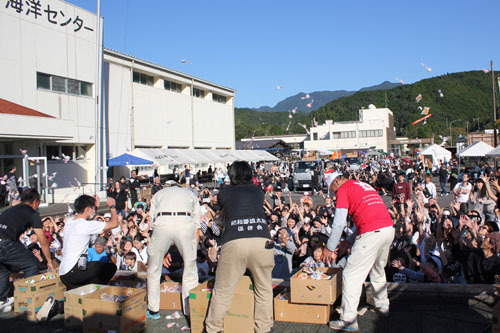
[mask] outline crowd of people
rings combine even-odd
[[[500,168],[495,170],[486,163],[468,172],[459,168],[455,160],[440,162],[437,166],[423,162],[387,158],[362,160],[361,166],[354,169],[341,161],[325,163],[325,176],[333,171],[376,190],[381,197],[388,196],[385,202],[395,233],[389,250],[385,272],[388,281],[403,283],[421,282],[456,283],[498,283],[500,275],[500,205]],[[20,233],[18,240],[32,255],[40,271],[61,266],[65,273],[72,273],[75,263],[64,266],[66,252],[75,244],[67,245],[75,217],[98,221],[89,232],[88,242],[82,244],[89,266],[91,262],[107,263],[106,268],[98,268],[99,281],[109,279],[117,270],[146,271],[148,264],[148,247],[151,241],[156,216],[152,216],[148,203],[141,199],[137,174],[134,170],[129,180],[123,177],[111,183],[107,191],[110,201],[111,213],[98,212],[99,203],[87,198],[85,204],[75,202],[75,214],[42,218],[40,224],[26,225],[26,230]],[[332,248],[328,242],[334,232],[340,239],[335,238],[339,245],[357,234],[351,216],[346,216],[347,223],[340,232],[333,227],[337,204],[336,192],[328,194],[321,189],[305,195],[293,194],[293,163],[283,162],[270,165],[251,163],[252,183],[264,196],[262,215],[257,218],[257,223],[264,222],[268,229],[274,253],[273,277],[286,280],[301,267],[345,267],[350,250],[337,251],[334,260],[324,260],[324,253]],[[189,171],[187,166],[177,180],[197,198],[200,207],[196,265],[200,281],[215,275],[222,245],[229,234],[224,228],[224,215],[218,195],[229,182],[222,169],[210,169],[211,179],[204,185],[197,174]],[[162,274],[180,274],[183,268],[183,261],[178,249],[173,245],[163,259]],[[154,177],[152,191],[153,195],[176,181],[170,181],[162,184],[159,177]],[[449,206],[443,208],[438,202],[438,196],[454,196]],[[242,218],[234,221],[242,228],[249,223],[249,219]],[[65,279],[68,285],[77,286],[79,281]],[[0,240],[5,238],[5,233],[0,229]]]

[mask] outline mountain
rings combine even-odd
[[[362,88],[358,91],[366,91],[385,90],[392,89],[392,88],[400,86],[400,83],[395,83],[387,81],[384,81],[384,82],[378,85],[373,86],[369,87]]]
[[[358,120],[360,108],[373,104],[379,107],[384,107],[386,102],[388,107],[394,112],[394,124],[398,135],[423,138],[435,135],[449,135],[448,122],[459,120],[453,123],[454,136],[459,133],[463,135],[467,134],[467,125],[470,132],[477,130],[477,118],[479,118],[480,129],[493,128],[493,122],[491,89],[491,74],[486,74],[482,71],[470,71],[443,75],[423,80],[407,85],[399,85],[393,89],[372,91],[366,90],[357,92],[350,96],[337,99],[326,104],[303,119],[304,123],[309,123],[314,117],[320,124],[329,119],[336,121],[353,120]],[[410,123],[422,117],[421,112],[417,107],[429,107],[431,116],[425,125],[423,121],[415,126]],[[423,95],[420,103],[416,103],[416,98],[419,94]],[[440,98],[439,90],[444,94]]]
[[[306,133],[298,123],[306,124],[309,128],[314,119],[321,124],[327,119],[336,121],[353,120],[358,120],[360,108],[373,104],[380,107],[388,106],[394,113],[394,124],[398,136],[418,137],[423,138],[440,135],[449,136],[449,121],[460,120],[453,123],[452,130],[454,135],[467,133],[467,125],[469,131],[478,131],[477,118],[479,118],[479,129],[493,128],[493,122],[491,89],[491,74],[486,74],[482,71],[471,71],[448,74],[422,80],[412,84],[402,85],[398,84],[394,87],[390,88],[395,83],[385,82],[377,86],[386,90],[371,90],[372,87],[364,88],[347,96],[339,97],[329,102],[312,112],[299,112],[289,119],[288,112],[259,112],[254,109],[244,108],[235,108],[235,128],[237,140],[254,135],[273,135]],[[410,123],[422,117],[421,112],[417,107],[430,107],[430,117],[426,124],[422,122],[414,126]],[[415,99],[420,93],[423,97],[419,104]],[[440,97],[438,90],[442,92],[444,97]],[[289,131],[285,130],[290,123]]]
[[[308,93],[310,97],[307,99],[301,99],[306,96],[307,93],[301,92],[293,96],[291,96],[277,103],[274,107],[263,106],[253,110],[260,112],[286,112],[297,107],[297,110],[309,113],[318,109],[324,105],[336,99],[354,94],[357,91],[336,90],[338,91],[317,91]],[[369,91],[389,89],[399,85],[398,83],[392,83],[388,81],[383,82],[383,83],[373,86],[363,88],[358,91]],[[306,106],[312,102],[311,107]]]

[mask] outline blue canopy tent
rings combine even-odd
[[[153,161],[148,160],[144,159],[125,153],[123,154],[111,159],[108,159],[108,166],[117,166],[136,165],[152,165]]]

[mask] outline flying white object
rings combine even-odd
[[[433,71],[431,70],[433,69],[427,66],[423,63],[420,64],[429,72]]]

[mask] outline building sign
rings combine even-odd
[[[85,31],[94,32],[96,28],[96,16],[88,12],[81,10],[77,7],[60,1],[48,0],[3,0],[4,4],[2,7],[3,11],[12,14],[16,14],[25,19],[36,22],[42,22],[50,26],[68,28],[77,33],[81,33]]]

